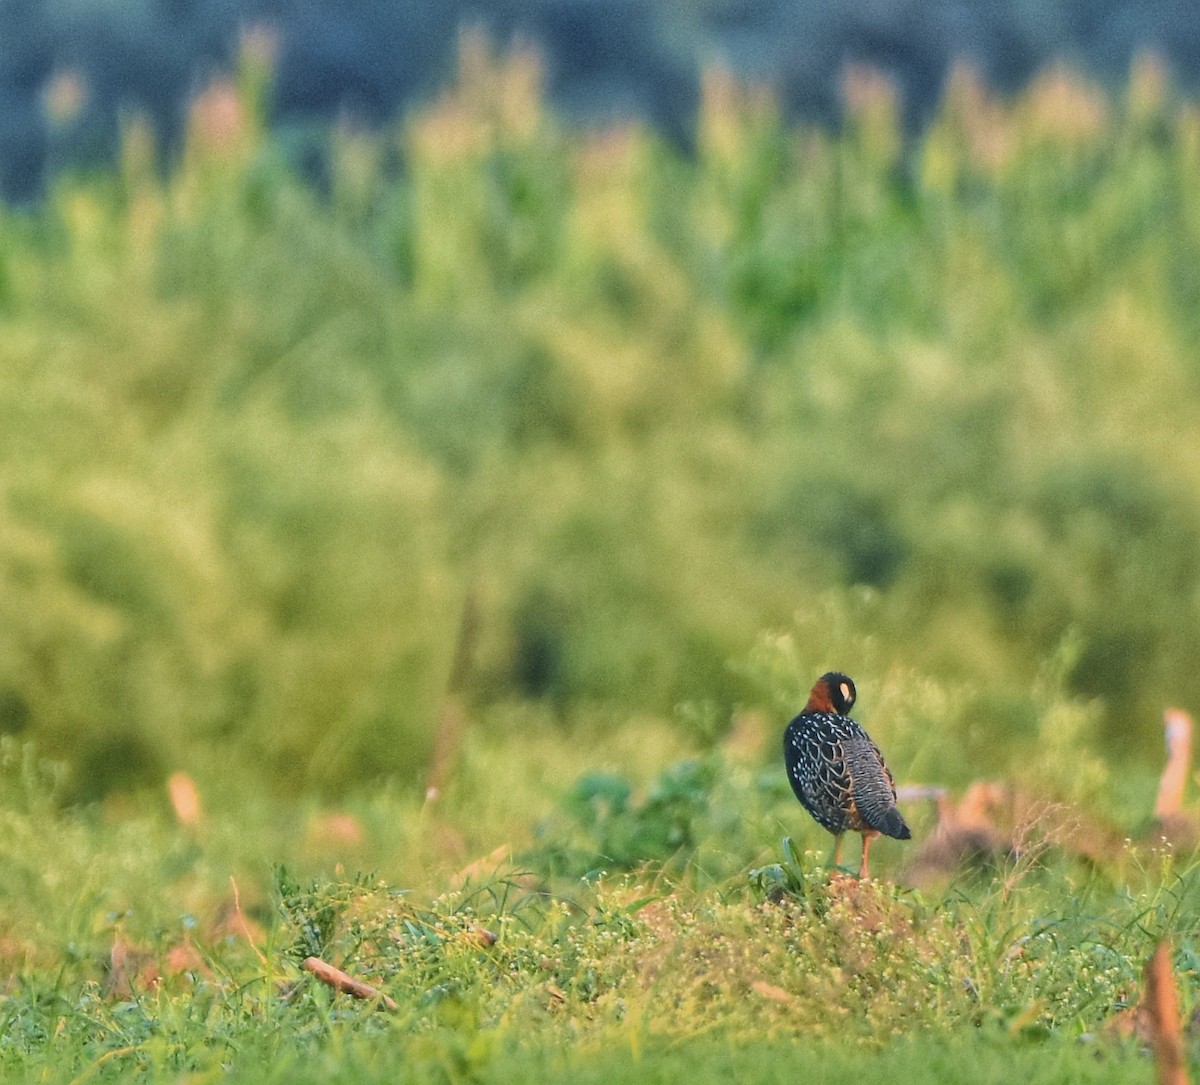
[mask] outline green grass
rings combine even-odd
[[[1106,1037],[1105,1021],[1139,998],[1142,966],[1159,939],[1171,940],[1185,1013],[1200,998],[1200,867],[1193,858],[1132,841],[1098,862],[1079,859],[1069,848],[1030,837],[1028,853],[920,890],[905,886],[904,861],[931,828],[916,809],[914,844],[882,843],[873,857],[880,880],[863,882],[825,867],[828,840],[769,779],[783,774],[773,762],[749,773],[726,755],[709,754],[699,775],[678,762],[633,789],[625,802],[579,817],[579,788],[547,783],[519,741],[466,750],[455,787],[425,809],[403,793],[363,794],[339,810],[301,803],[286,811],[251,797],[207,809],[202,825],[185,829],[163,808],[56,809],[45,769],[14,745],[7,745],[0,819],[0,852],[5,870],[0,941],[7,981],[0,995],[0,1068],[12,1080],[308,1080],[501,1081],[519,1072],[530,1080],[774,1081],[803,1068],[838,1081],[920,1071],[921,1081],[997,1080],[1020,1069],[1036,1081],[1110,1081],[1152,1073],[1135,1044]],[[393,1013],[335,994],[298,968],[313,954],[379,986],[398,1006]],[[583,764],[603,761],[600,743],[576,752]],[[331,814],[354,819],[354,835],[330,823]],[[654,862],[635,862],[629,850],[637,840]],[[672,854],[653,853],[680,826]],[[499,792],[524,815],[504,814]]]
[[[265,1045],[251,1049],[245,1066],[227,1070],[218,1065],[185,1080],[290,1081],[304,1082],[374,1080],[441,1083],[462,1081],[613,1082],[753,1081],[767,1083],[793,1081],[798,1073],[837,1083],[889,1081],[901,1075],[916,1080],[1000,1082],[1019,1079],[1048,1084],[1150,1080],[1152,1071],[1146,1059],[1128,1050],[1098,1051],[1081,1045],[1013,1044],[1009,1038],[977,1033],[946,1039],[915,1038],[875,1051],[828,1043],[811,1046],[770,1039],[758,1043],[701,1041],[676,1045],[650,1045],[636,1050],[624,1043],[588,1049],[532,1050],[519,1046],[478,1044],[474,1054],[443,1034],[407,1042],[397,1026],[382,1026],[369,1036],[359,1035],[328,1053],[305,1054]],[[131,1053],[88,1067],[85,1080],[112,1080],[135,1073],[154,1081],[153,1054]],[[52,1071],[44,1080],[59,1080]]]

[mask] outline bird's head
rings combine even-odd
[[[807,708],[814,711],[834,712],[841,715],[848,715],[856,699],[856,688],[852,679],[842,672],[828,672],[819,678],[811,691]]]

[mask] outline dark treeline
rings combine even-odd
[[[1163,57],[1183,87],[1194,86],[1200,65],[1200,7],[1173,0],[1047,0],[1039,4],[953,0],[695,0],[496,0],[492,4],[448,0],[339,2],[332,0],[132,0],[123,4],[0,0],[0,194],[16,200],[36,196],[55,172],[105,161],[114,153],[122,116],[148,115],[169,150],[179,138],[187,99],[216,72],[230,69],[246,26],[269,26],[277,55],[272,120],[288,130],[298,157],[317,144],[305,135],[334,117],[349,116],[365,124],[381,124],[434,93],[453,72],[456,34],[463,25],[481,26],[501,41],[532,41],[547,59],[550,98],[562,113],[585,123],[635,115],[684,142],[692,131],[700,67],[719,60],[743,77],[769,83],[793,116],[829,121],[838,119],[838,73],[849,63],[864,63],[887,71],[903,89],[907,125],[919,126],[935,106],[951,63],[965,57],[996,90],[1011,90],[1059,59],[1104,81],[1122,80],[1134,55],[1150,49]]]

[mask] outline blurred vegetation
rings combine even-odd
[[[187,100],[204,80],[232,63],[243,27],[265,31],[278,64],[269,117],[293,161],[317,175],[326,167],[320,132],[341,116],[371,126],[384,125],[435,95],[453,69],[455,34],[461,26],[481,27],[502,42],[533,42],[549,60],[548,93],[556,108],[577,123],[604,124],[617,117],[638,117],[683,146],[690,144],[700,70],[718,57],[741,74],[773,85],[789,116],[835,124],[843,114],[835,85],[845,63],[869,64],[887,70],[903,88],[906,125],[918,131],[935,111],[947,73],[956,59],[969,58],[991,86],[1006,93],[1020,89],[1042,69],[1064,58],[1110,86],[1121,84],[1139,52],[1155,51],[1195,90],[1200,64],[1200,14],[1172,0],[995,0],[983,5],[951,0],[892,0],[864,5],[853,0],[690,0],[424,0],[420,3],[323,0],[128,0],[124,2],[9,0],[0,7],[0,195],[36,199],[61,171],[113,161],[123,117],[138,111],[151,117],[171,161],[183,141]]]
[[[940,779],[1029,757],[1044,739],[1046,660],[1059,660],[1071,742],[1154,757],[1163,704],[1199,700],[1200,451],[1193,422],[1200,397],[1200,114],[1149,60],[1137,68],[1122,99],[1057,70],[1005,104],[961,68],[925,136],[906,146],[893,85],[866,70],[846,74],[844,134],[786,124],[770,96],[715,68],[705,76],[693,157],[636,125],[573,135],[545,108],[538,58],[464,37],[456,82],[392,134],[374,137],[343,125],[329,136],[329,184],[319,191],[295,175],[264,126],[270,53],[251,35],[235,73],[195,96],[178,165],[161,177],[151,128],[134,118],[124,125],[119,169],[59,179],[42,206],[0,210],[0,727],[74,763],[73,794],[86,797],[186,766],[241,764],[279,784],[338,790],[369,775],[421,778],[468,602],[481,616],[464,693],[471,712],[498,728],[526,726],[504,704],[540,702],[566,726],[673,712],[699,743],[723,732],[735,706],[767,705],[780,723],[821,668],[837,664],[860,678],[864,710],[898,734],[933,717],[956,721],[938,758],[914,740],[907,765]],[[924,676],[936,676],[934,707],[920,707]]]

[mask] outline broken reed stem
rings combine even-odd
[[[1149,1017],[1151,1043],[1159,1085],[1188,1085],[1188,1077],[1185,1064],[1179,1014],[1179,1003],[1169,948],[1166,942],[1161,942],[1146,965],[1143,1002]]]
[[[1164,712],[1164,724],[1167,759],[1161,778],[1154,811],[1156,818],[1162,821],[1178,817],[1182,811],[1185,789],[1190,769],[1193,722],[1190,715],[1181,709],[1169,708]]]
[[[432,802],[438,798],[458,752],[466,726],[466,716],[461,695],[471,671],[479,623],[479,609],[476,586],[472,585],[464,600],[455,649],[435,738],[434,747],[426,783],[426,802]]]
[[[319,958],[310,956],[303,961],[301,967],[335,990],[359,999],[377,1001],[380,1008],[385,1008],[390,1011],[396,1011],[399,1007],[390,997],[371,985],[356,979]]]
[[[239,887],[232,874],[229,879],[231,884],[233,893],[235,914],[237,921],[246,940],[257,956],[261,964],[266,965],[268,959],[256,943],[247,923],[241,907]]]

